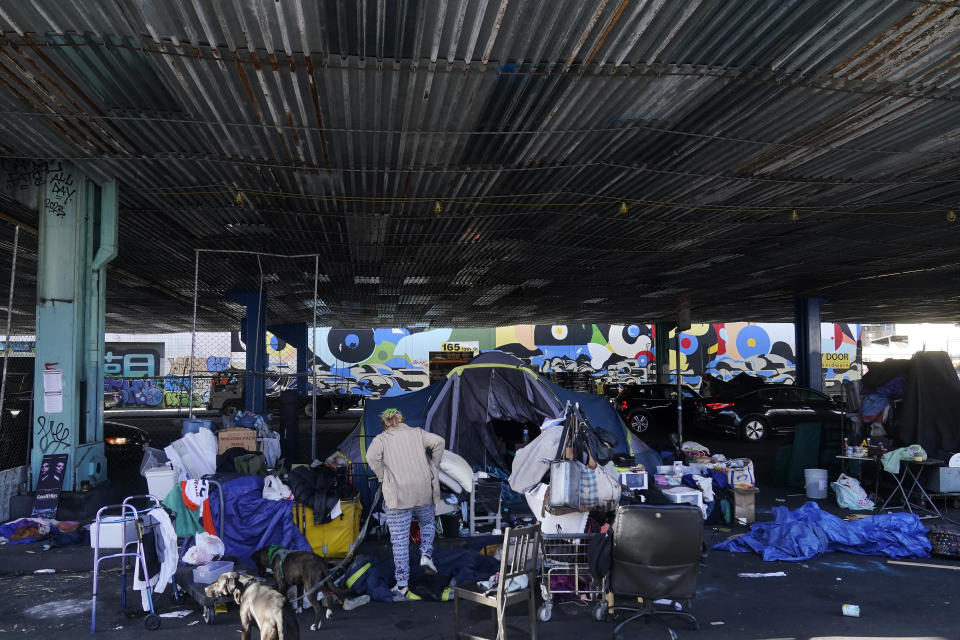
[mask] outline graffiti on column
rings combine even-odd
[[[64,450],[69,450],[70,446],[70,429],[64,423],[45,416],[37,416],[37,423],[38,427],[37,432],[38,443],[42,454],[54,453]]]
[[[51,163],[51,167],[48,168],[49,176],[50,197],[46,198],[45,209],[62,218],[66,215],[66,208],[76,193],[76,188],[74,184],[74,174],[69,171],[65,171],[61,163]]]

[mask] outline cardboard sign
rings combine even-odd
[[[218,443],[218,455],[223,453],[228,449],[236,447],[240,447],[252,452],[257,451],[257,433],[255,429],[240,427],[219,430],[217,433]]]
[[[57,512],[59,497],[67,470],[68,454],[48,454],[43,456],[39,472],[36,495],[31,515],[37,517],[54,519]]]

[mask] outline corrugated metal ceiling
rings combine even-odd
[[[850,0],[771,1],[643,0],[229,1],[0,1],[0,156],[4,161],[70,159],[97,177],[114,176],[121,182],[121,250],[110,296],[112,331],[143,325],[145,315],[186,324],[183,301],[191,297],[195,250],[229,249],[319,255],[321,323],[352,326],[432,324],[436,326],[656,319],[673,315],[677,297],[690,296],[697,319],[788,320],[795,295],[826,295],[828,316],[845,320],[954,320],[960,271],[959,226],[944,217],[960,200],[958,138],[960,131],[960,8],[941,3]],[[203,326],[231,325],[239,309],[219,302],[228,288],[258,288],[261,271],[270,275],[271,322],[310,320],[314,260],[202,254]],[[32,214],[7,207],[29,224]]]

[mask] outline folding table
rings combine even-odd
[[[929,458],[923,461],[909,460],[900,460],[901,469],[899,474],[892,474],[896,481],[896,486],[884,503],[880,510],[899,508],[899,505],[887,507],[898,494],[905,500],[903,506],[911,513],[915,513],[915,510],[923,511],[931,515],[923,516],[917,516],[921,518],[944,517],[920,481],[925,470],[929,467],[943,466],[943,460]],[[911,497],[918,492],[917,502],[911,502]]]

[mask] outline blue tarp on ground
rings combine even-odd
[[[779,506],[773,508],[775,521],[755,523],[748,533],[715,545],[713,549],[735,552],[756,552],[766,561],[803,561],[830,551],[839,551],[863,555],[882,555],[893,558],[930,556],[931,545],[926,536],[927,530],[915,514],[897,513],[877,515],[847,522],[836,516],[821,510],[815,502],[808,502],[791,513],[787,507]]]
[[[262,497],[264,482],[259,476],[241,476],[222,483],[224,495],[225,510],[223,531],[217,531],[225,546],[225,555],[235,557],[238,563],[254,568],[250,554],[264,546],[275,545],[294,550],[312,551],[310,545],[294,523],[292,516],[293,502],[288,500],[269,500]],[[214,489],[209,502],[214,522],[219,525],[219,502]]]

